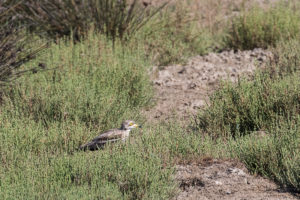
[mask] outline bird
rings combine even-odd
[[[88,150],[93,151],[101,149],[108,143],[112,143],[122,140],[120,141],[125,141],[129,136],[131,130],[138,127],[141,127],[133,121],[131,120],[126,120],[120,125],[122,126],[118,129],[111,129],[104,132],[99,135],[92,140],[88,143],[80,146],[79,149],[80,150],[84,150],[84,151]]]

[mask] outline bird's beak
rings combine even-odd
[[[136,128],[141,128],[143,126],[136,124],[132,125]]]

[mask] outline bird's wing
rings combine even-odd
[[[88,150],[86,149],[92,150],[96,150],[104,146],[106,143],[111,142],[115,142],[121,140],[123,137],[124,131],[122,131],[118,129],[113,129],[109,130],[96,137],[90,142],[81,146],[79,149],[84,150]]]
[[[122,139],[123,136],[124,138],[124,131],[122,131],[118,129],[112,129],[110,130],[109,130],[101,134],[93,139],[92,141],[106,141],[118,139]]]

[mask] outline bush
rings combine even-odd
[[[274,180],[283,187],[291,191],[298,192],[300,191],[300,151],[299,147],[300,139],[300,117],[293,122],[289,121],[280,120],[277,125],[273,126],[268,135],[263,138],[258,139],[257,137],[244,138],[238,141],[234,146],[236,156],[243,162],[245,163],[248,169],[254,173],[257,173],[270,178]]]
[[[241,80],[238,85],[234,85],[231,83],[227,83],[210,98],[210,103],[211,105],[199,113],[196,118],[195,123],[196,128],[204,131],[216,138],[217,137],[236,137],[239,135],[246,135],[252,131],[265,130],[270,130],[277,119],[287,119],[293,121],[300,114],[300,78],[296,75],[289,76],[282,79],[271,80],[268,74],[258,74],[252,82]]]
[[[282,39],[286,40],[298,37],[299,35],[299,30],[300,22],[298,13],[294,11],[290,8],[288,6],[279,4],[277,6],[270,8],[266,11],[261,8],[253,8],[249,11],[245,11],[239,16],[233,19],[233,20],[228,31],[228,36],[226,42],[229,48],[244,50],[258,48],[266,48],[270,46],[275,46],[278,41]]]
[[[19,5],[10,3],[12,2],[3,1],[0,4],[1,11],[0,9],[0,86],[6,85],[22,75],[29,70],[25,71],[20,70],[20,66],[27,62],[35,57],[37,53],[46,47],[46,45],[42,45],[34,47],[29,48],[29,44],[33,41],[32,37],[26,34],[24,28],[17,26],[15,21],[12,17],[13,10]],[[35,67],[30,70],[31,71],[36,72],[39,68]]]
[[[145,24],[160,10],[166,5],[166,3],[156,8],[150,8],[150,6],[142,6],[137,0],[133,0],[129,4],[127,0],[93,0],[89,1],[79,0],[75,1],[71,0],[64,1],[58,0],[45,0],[39,1],[31,0],[22,3],[22,8],[18,10],[22,15],[23,21],[31,26],[31,30],[46,32],[49,36],[55,39],[58,37],[70,36],[77,41],[84,37],[90,29],[92,24],[95,30],[106,35],[114,41],[119,37],[123,42],[130,37]]]
[[[271,48],[272,54],[273,52],[274,59],[272,60],[270,68],[272,75],[277,75],[281,77],[291,74],[295,73],[299,73],[300,69],[300,53],[299,40],[294,39],[294,40],[283,41],[283,40],[279,41],[274,48]]]

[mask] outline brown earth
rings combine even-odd
[[[176,166],[177,172],[176,178],[180,185],[180,190],[179,195],[174,198],[174,200],[227,200],[290,200],[299,199],[300,196],[296,196],[282,190],[275,184],[264,178],[257,176],[250,175],[245,167],[240,163],[232,161],[222,161],[209,159],[199,164],[181,165]]]
[[[229,80],[235,82],[243,75],[251,76],[256,68],[264,66],[271,56],[271,52],[261,49],[255,49],[251,51],[240,51],[236,52],[232,51],[227,51],[220,53],[211,53],[205,56],[197,56],[190,59],[189,60],[186,65],[177,65],[167,66],[162,69],[155,66],[151,72],[151,76],[156,93],[155,99],[157,103],[155,107],[145,112],[150,121],[154,119],[159,120],[167,120],[173,112],[180,118],[187,120],[192,116],[197,113],[198,109],[204,106],[208,103],[208,97],[218,86],[221,80]]]

